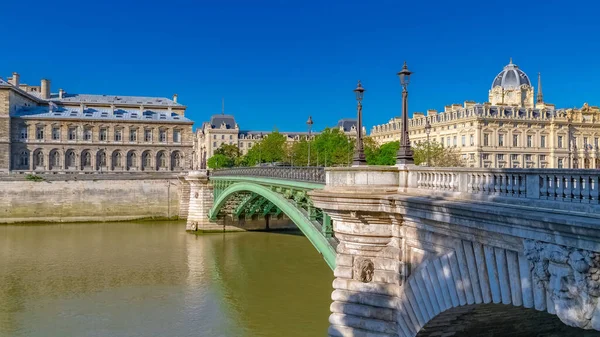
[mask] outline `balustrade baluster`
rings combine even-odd
[[[547,176],[542,174],[543,175],[539,175],[539,179],[540,195],[540,199],[547,200],[548,198],[548,193]]]
[[[590,203],[590,194],[589,183],[590,177],[587,175],[582,175],[579,177],[580,181],[581,202],[584,203]]]
[[[467,173],[467,182],[468,180],[467,187],[467,192],[469,193],[473,193],[473,180],[474,174]]]
[[[497,174],[494,174],[493,177],[493,194],[495,195],[499,195],[501,190],[501,175]]]
[[[571,179],[569,175],[566,175],[562,177],[563,182],[563,200],[571,202],[570,201],[572,200],[571,193],[572,186],[571,185]]]
[[[527,197],[527,190],[526,175],[521,174],[520,173],[518,178],[519,180],[519,197],[523,197],[523,198]]]
[[[595,174],[590,177],[590,203],[597,204],[599,203],[598,200],[599,198],[600,200],[600,196],[598,192],[598,184],[600,177],[600,175],[596,174]]]

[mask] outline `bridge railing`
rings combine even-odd
[[[596,170],[558,169],[500,169],[430,168],[416,167],[409,169],[409,187],[428,190],[442,191],[484,195],[534,199],[593,204],[600,204],[600,171]]]
[[[325,171],[323,167],[236,167],[238,168],[233,168],[214,170],[210,171],[210,176],[236,176],[259,177],[287,180],[299,181],[325,184]]]
[[[327,168],[327,188],[338,188],[343,187],[349,190],[363,191],[379,189],[387,193],[396,189],[401,193],[426,196],[435,196],[529,205],[533,206],[566,209],[585,212],[600,212],[600,170],[580,169],[497,169],[475,168],[435,168],[415,166],[409,166],[405,168],[378,166]]]

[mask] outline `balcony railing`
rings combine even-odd
[[[218,177],[235,176],[258,177],[307,182],[323,184],[325,183],[325,171],[323,167],[240,167],[236,168],[221,169],[210,171],[210,176]]]

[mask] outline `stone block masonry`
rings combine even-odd
[[[141,219],[177,219],[180,215],[180,204],[186,202],[182,192],[184,183],[174,174],[136,174],[128,175],[120,174],[108,175],[92,174],[86,175],[78,174],[45,175],[43,181],[36,182],[27,180],[24,175],[12,175],[0,176],[0,223],[103,221],[119,221]]]

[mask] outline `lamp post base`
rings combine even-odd
[[[354,154],[352,162],[352,166],[363,166],[367,165],[366,159],[364,153],[362,152],[358,152]]]
[[[397,153],[396,160],[396,164],[403,165],[407,165],[414,164],[414,160],[413,153],[412,149],[408,146],[401,146]]]

